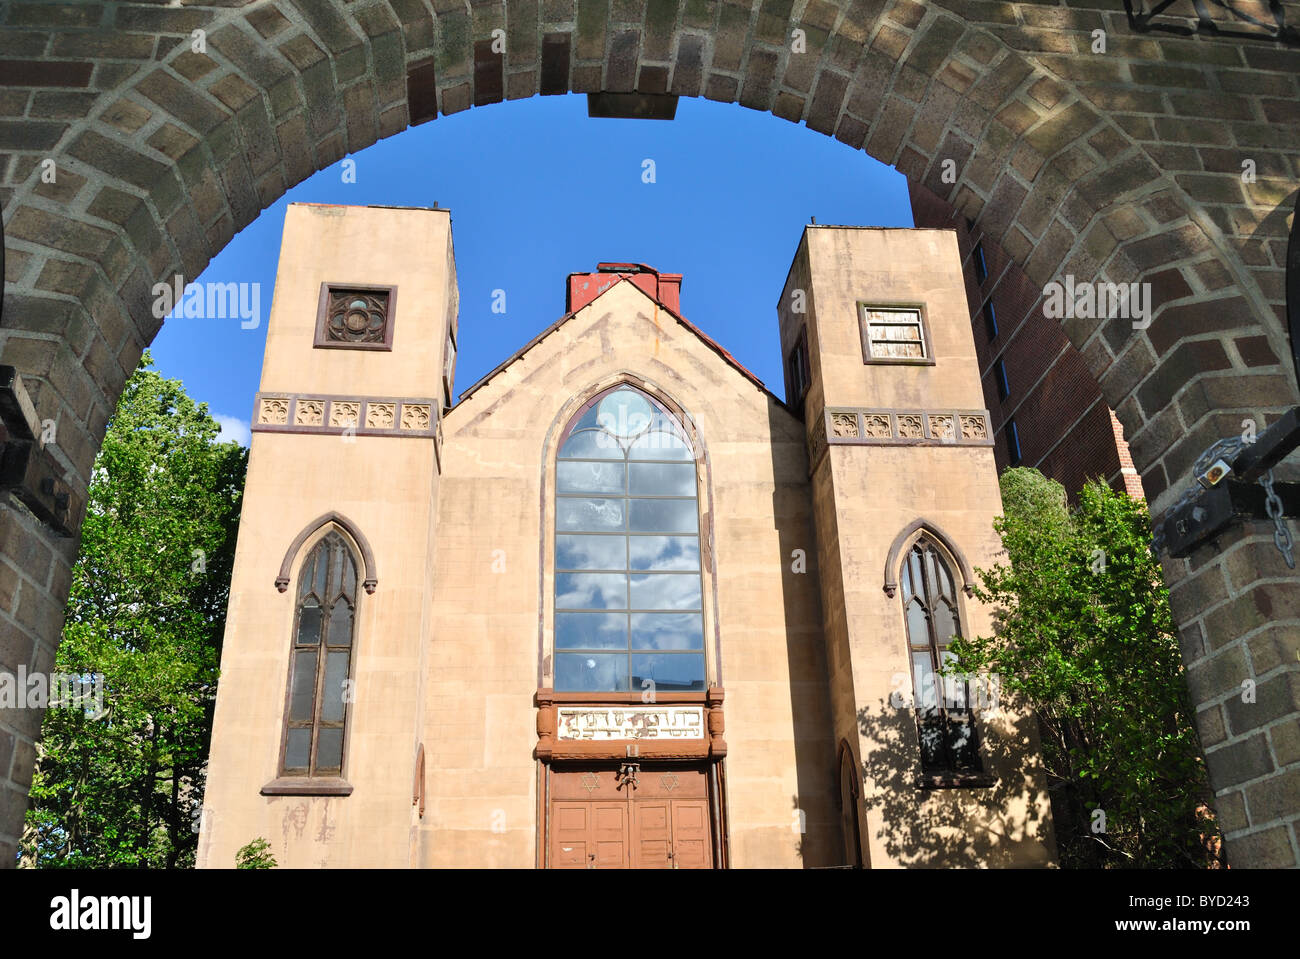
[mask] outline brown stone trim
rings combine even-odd
[[[282,593],[287,590],[291,577],[293,561],[304,543],[314,534],[327,525],[332,524],[338,526],[356,543],[362,554],[365,576],[362,586],[368,594],[373,594],[377,585],[377,569],[372,550],[367,540],[354,523],[338,512],[332,511],[318,517],[306,525],[295,538],[284,555],[275,583],[277,590]]]
[[[886,365],[931,366],[936,365],[933,342],[926,304],[921,302],[903,301],[858,300],[856,304],[857,314],[864,365]],[[920,318],[925,356],[921,358],[873,357],[870,352],[868,326],[865,321],[865,309],[917,309]]]
[[[895,538],[890,547],[886,558],[883,587],[887,596],[894,597],[898,586],[898,571],[901,567],[900,558],[904,546],[910,546],[910,540],[919,531],[929,534],[958,564],[963,581],[960,587],[967,596],[971,596],[975,577],[972,570],[963,553],[955,547],[954,541],[933,522],[924,518],[917,518],[907,525]]]
[[[822,411],[821,418],[826,443],[831,445],[948,446],[993,448],[995,442],[987,409],[902,409],[883,407],[828,407]],[[903,435],[905,431],[919,426],[922,435]],[[980,435],[965,437],[964,432],[967,425]],[[944,429],[944,420],[951,433]],[[816,424],[811,427],[815,436]]]
[[[361,284],[325,281],[321,283],[313,348],[382,351],[392,351],[398,286],[394,285]],[[384,329],[384,339],[382,343],[365,343],[328,340],[326,326],[328,302],[331,290],[352,290],[365,293],[387,293],[388,301]]]
[[[266,796],[332,796],[341,797],[351,795],[354,787],[344,779],[336,777],[330,778],[280,777],[269,782],[261,787],[260,794]]]
[[[653,704],[644,703],[640,693],[578,693],[558,692],[549,688],[540,688],[535,695],[537,709],[536,724],[538,739],[534,756],[544,762],[569,759],[623,759],[631,757],[647,760],[721,758],[727,754],[723,705],[725,689],[713,685],[703,692],[691,692],[657,696]],[[594,741],[561,740],[557,739],[558,707],[601,704],[636,706],[676,706],[703,705],[705,715],[705,736],[699,740],[655,741],[620,739]]]
[[[317,393],[260,392],[256,394],[251,424],[251,432],[327,435],[384,436],[420,438],[436,438],[438,427],[438,401],[428,398],[340,395]],[[371,409],[391,406],[392,426],[385,427],[366,425]],[[355,417],[343,425],[330,425],[336,403],[356,405]],[[319,422],[303,422],[315,418]]]

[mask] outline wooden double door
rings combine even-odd
[[[550,771],[549,839],[551,868],[712,868],[713,860],[707,768],[700,766],[644,764],[630,776],[616,764],[573,768],[555,768]]]

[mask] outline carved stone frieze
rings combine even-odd
[[[433,437],[438,424],[433,421],[433,400],[427,398],[367,397],[279,393],[275,394],[259,394],[256,399],[252,431],[260,432],[317,433],[331,435]]]
[[[261,399],[259,405],[257,423],[262,424],[280,425],[288,422],[289,399],[285,398],[274,397]]]
[[[857,415],[852,413],[831,413],[832,434],[837,437],[856,438],[860,436]]]
[[[829,407],[811,424],[809,441],[810,453],[816,452],[822,442],[829,445],[968,445],[989,446],[993,443],[987,410],[905,410]],[[815,467],[818,457],[812,454],[809,465]]]
[[[954,415],[950,414],[927,414],[929,426],[929,434],[932,438],[940,440],[952,440],[956,439]]]
[[[390,429],[394,427],[396,403],[388,402],[367,402],[366,407],[366,426],[371,428],[384,429]]]
[[[924,438],[924,433],[921,414],[901,413],[898,416],[898,434],[901,439],[915,439]]]

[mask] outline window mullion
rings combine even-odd
[[[320,599],[322,611],[321,629],[317,641],[315,689],[312,713],[312,732],[309,759],[309,774],[313,777],[317,775],[317,746],[321,725],[320,713],[323,699],[323,689],[328,653],[327,641],[330,621],[331,608],[328,604],[329,586],[333,578],[333,558],[327,566],[326,587],[326,598]]]

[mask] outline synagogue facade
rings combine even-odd
[[[283,867],[729,868],[766,867],[1052,866],[1056,848],[1034,721],[987,678],[940,676],[953,636],[991,633],[992,613],[971,595],[975,569],[996,563],[1000,491],[955,234],[951,231],[807,226],[782,289],[772,282],[786,379],[783,401],[682,314],[682,276],[623,262],[568,276],[566,314],[453,401],[459,301],[447,210],[291,204],[288,208],[259,394],[233,576],[199,849],[199,866],[230,868],[240,847],[261,836]]]

